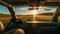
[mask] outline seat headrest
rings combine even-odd
[[[4,26],[2,22],[0,20],[0,31],[1,33],[4,29]]]

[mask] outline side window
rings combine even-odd
[[[1,21],[5,24],[9,22],[11,18],[10,12],[9,12],[8,8],[0,4],[0,21]]]
[[[58,23],[60,23],[60,5],[57,10],[57,11],[59,14],[58,19]]]

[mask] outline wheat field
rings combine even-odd
[[[41,15],[36,15],[35,18],[36,21],[51,21],[52,17],[53,16]],[[22,16],[17,16],[17,19],[21,19],[27,21],[33,20],[34,17],[33,16],[25,15],[26,16],[20,15]],[[11,19],[11,16],[6,16],[8,17],[2,16],[4,17],[0,17],[0,21],[1,21],[5,24],[9,23]],[[58,22],[60,22],[60,15],[58,18]]]

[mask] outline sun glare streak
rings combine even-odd
[[[33,21],[37,20],[36,19],[37,10],[34,8],[33,13]]]

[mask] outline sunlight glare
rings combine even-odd
[[[34,9],[33,14],[37,14],[37,10],[35,10]]]
[[[36,20],[36,14],[38,14],[37,11],[38,10],[33,10],[33,20]]]

